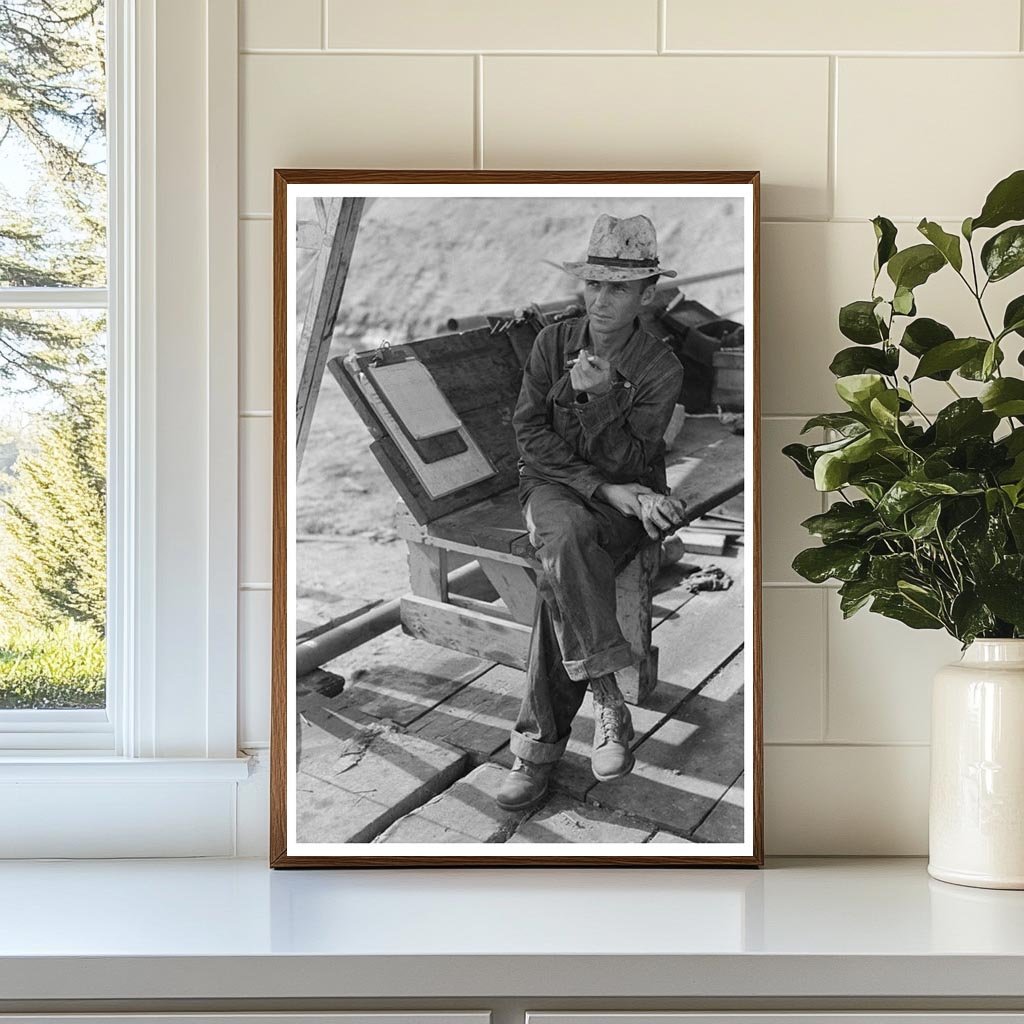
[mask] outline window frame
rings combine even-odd
[[[192,830],[195,849],[229,856],[233,851],[236,789],[250,769],[237,750],[238,467],[237,204],[238,0],[196,0],[172,5],[156,0],[107,0],[109,221],[108,226],[108,693],[106,723],[87,710],[25,712],[20,723],[0,715],[0,806],[12,841],[0,840],[0,856],[158,855],[176,842],[174,829]],[[82,846],[83,829],[54,830],[56,820],[88,823],[88,846]],[[24,782],[36,783],[33,802],[15,790]],[[127,782],[112,799],[111,783]]]
[[[129,37],[133,0],[105,0],[107,135],[107,195],[108,201],[106,285],[102,287],[0,287],[0,308],[38,310],[103,310],[107,316],[107,391],[108,413],[107,446],[107,602],[105,707],[101,709],[0,709],[0,755],[15,750],[59,755],[64,752],[114,754],[120,745],[115,724],[125,667],[117,649],[124,643],[120,587],[113,585],[124,571],[122,516],[117,514],[134,484],[123,476],[121,446],[127,434],[124,408],[114,402],[115,393],[124,391],[124,367],[128,353],[126,325],[112,299],[121,300],[125,289],[111,281],[119,281],[132,262],[125,257],[133,226],[130,206],[124,201],[135,172],[129,133],[134,113],[132,80],[134,48]]]

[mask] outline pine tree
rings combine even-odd
[[[105,283],[106,174],[104,141],[106,124],[103,0],[3,0],[0,4],[0,143],[16,162],[36,169],[38,180],[25,196],[15,196],[0,183],[0,287],[91,286]],[[6,381],[22,390],[45,390],[64,396],[75,389],[78,375],[96,360],[90,339],[57,318],[13,310],[0,311],[0,386]]]
[[[64,412],[55,415],[36,439],[33,451],[23,451],[15,464],[12,482],[0,501],[0,559],[5,569],[0,581],[0,603],[8,620],[52,628],[67,619],[88,623],[102,636],[105,629],[105,504],[106,494],[105,449],[106,445],[105,382],[98,372],[85,385],[80,385]]]

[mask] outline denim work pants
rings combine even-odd
[[[616,576],[632,556],[645,533],[640,520],[623,515],[597,498],[589,500],[565,484],[526,482],[521,490],[530,538],[541,566],[537,579],[539,594],[528,660],[526,692],[510,739],[511,752],[534,764],[557,762],[564,752],[574,718],[584,698],[589,681],[628,667],[634,662],[633,652],[622,634],[616,615]]]

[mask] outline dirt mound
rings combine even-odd
[[[560,270],[559,262],[584,255],[593,220],[603,211],[620,217],[644,213],[657,225],[661,262],[684,278],[743,266],[742,202],[717,198],[664,199],[516,197],[512,198],[380,198],[368,201],[359,230],[335,335],[350,347],[353,337],[373,346],[385,338],[398,342],[435,334],[446,319],[566,297],[577,292],[578,282]],[[744,295],[741,275],[683,286],[686,293],[723,315],[741,315]],[[300,268],[298,310],[304,310],[313,270],[309,262]],[[313,219],[312,200],[301,200],[298,211],[300,221]]]

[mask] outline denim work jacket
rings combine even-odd
[[[519,452],[520,494],[524,501],[536,482],[564,483],[589,500],[601,483],[639,482],[667,494],[663,438],[681,391],[683,368],[671,350],[635,321],[633,333],[612,363],[612,388],[601,396],[576,395],[565,363],[590,344],[587,316],[547,326],[538,333],[527,364],[513,420]]]

